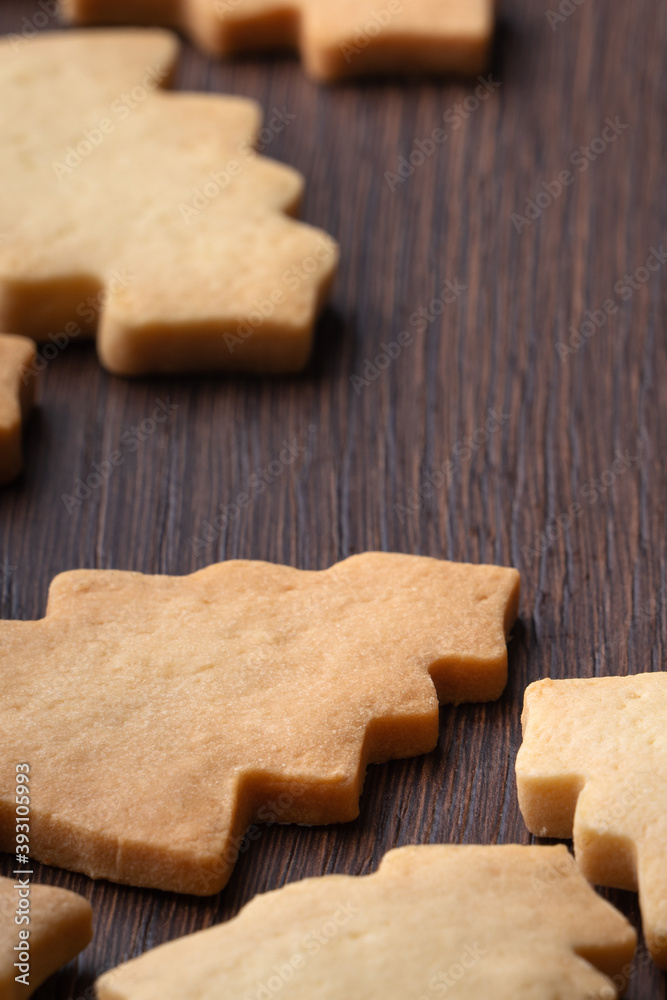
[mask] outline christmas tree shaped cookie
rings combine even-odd
[[[592,883],[638,891],[646,940],[657,965],[667,969],[667,672],[639,674],[635,676],[540,681],[527,688],[523,718],[524,740],[516,761],[519,803],[528,828],[541,837],[574,838],[575,854],[584,873]]]
[[[300,49],[307,71],[318,80],[334,80],[342,77],[378,73],[481,73],[486,66],[494,23],[494,0],[339,0],[335,3],[325,0],[161,0],[156,4],[155,0],[64,0],[63,11],[66,19],[77,24],[109,23],[156,23],[185,30],[208,53],[220,55],[279,48]]]
[[[493,700],[503,692],[507,674],[506,640],[517,613],[519,578],[516,570],[451,563],[406,555],[368,553],[350,558],[325,571],[307,572],[261,562],[234,561],[212,566],[184,578],[109,571],[72,571],[53,580],[45,619],[36,622],[0,621],[0,665],[7,693],[0,703],[0,849],[10,850],[14,833],[8,804],[14,801],[12,760],[30,760],[32,772],[31,855],[41,861],[120,882],[199,894],[216,893],[228,880],[249,822],[275,821],[320,824],[354,819],[367,764],[429,752],[438,738],[438,703]]]
[[[241,98],[166,92],[177,52],[176,38],[164,31],[119,30],[44,34],[17,48],[10,39],[0,40],[0,228],[7,236],[0,244],[0,327],[60,346],[97,331],[100,360],[112,372],[127,375],[168,372],[232,370],[290,372],[304,367],[310,352],[315,318],[325,299],[337,262],[337,245],[323,232],[293,220],[304,185],[300,173],[256,154],[253,147],[262,118],[255,103]],[[272,135],[289,127],[293,115],[278,109],[267,123]]]
[[[636,934],[625,918],[593,891],[563,847],[437,845],[399,848],[386,854],[377,873],[363,877],[336,875],[305,880],[254,898],[232,921],[162,946],[104,975],[97,983],[99,1000],[234,1000],[272,997],[278,992],[291,1000],[312,1000],[313,996],[345,1000],[432,998],[451,994],[460,1000],[532,1000],[551,997],[572,1000],[611,1000],[617,993],[607,977],[616,975],[633,957]],[[550,871],[556,872],[544,897],[534,891],[537,880]]]

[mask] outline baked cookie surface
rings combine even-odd
[[[577,860],[587,878],[596,884],[638,891],[646,940],[654,960],[662,968],[667,968],[667,672],[587,679],[543,680],[530,685],[526,692],[523,719],[524,739],[517,758],[516,771],[520,807],[529,830],[540,837],[573,838]]]
[[[176,37],[161,30],[119,30],[42,34],[17,48],[7,38],[0,42],[0,227],[7,236],[0,244],[0,327],[41,340],[82,338],[97,333],[99,359],[108,370],[123,375],[211,371],[292,372],[303,368],[311,352],[315,319],[326,298],[337,263],[338,247],[326,233],[290,218],[298,209],[304,180],[296,170],[256,154],[254,147],[262,116],[256,103],[239,97],[166,92],[179,48]],[[291,119],[276,114],[272,128],[284,131]]]
[[[0,704],[0,793],[0,849],[12,849],[13,759],[31,761],[31,855],[45,862],[115,881],[204,895],[217,892],[229,878],[250,821],[321,824],[355,819],[367,764],[429,752],[438,739],[438,703],[491,700],[500,696],[508,677],[506,639],[518,612],[519,574],[513,569],[450,563],[423,557],[367,552],[315,573],[259,562],[235,561],[214,565],[185,578],[110,571],[76,571],[58,576],[51,585],[46,618],[37,622],[0,621],[0,670],[11,681]]]
[[[345,77],[382,73],[445,73],[474,74],[483,72],[487,64],[494,23],[495,0],[339,0],[335,3],[325,0],[194,0],[65,0],[62,8],[66,20],[77,24],[112,23],[154,23],[181,29],[189,34],[203,50],[215,55],[280,48],[300,50],[307,71],[316,79],[330,81]]]
[[[448,992],[462,1000],[533,1000],[538,997],[574,1000],[609,1000],[618,994],[607,977],[616,975],[632,959],[637,936],[627,920],[590,887],[564,847],[430,845],[396,849],[385,855],[376,874],[360,877],[337,875],[308,879],[256,897],[232,921],[162,946],[102,976],[96,984],[100,1000],[213,1000],[253,1000],[279,992],[290,1000],[368,1000],[379,997],[395,1000],[441,996]],[[541,897],[535,883],[551,872],[549,890]]]

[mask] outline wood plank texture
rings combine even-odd
[[[31,619],[44,614],[48,583],[57,572],[82,566],[183,574],[222,558],[260,558],[315,569],[362,550],[382,549],[517,566],[522,571],[522,614],[510,647],[510,684],[498,704],[442,710],[440,747],[424,758],[370,768],[357,822],[329,828],[272,827],[240,857],[230,884],[218,898],[195,899],[117,886],[38,866],[36,880],[71,887],[92,900],[97,936],[86,952],[39,991],[38,1000],[90,998],[97,974],[168,939],[228,919],[255,894],[311,874],[370,872],[389,847],[416,842],[530,842],[518,809],[513,771],[524,686],[539,677],[593,676],[665,668],[667,628],[665,533],[667,398],[666,269],[662,267],[624,301],[618,283],[667,240],[667,204],[665,200],[667,7],[659,0],[586,0],[553,27],[545,14],[558,0],[501,0],[493,79],[501,84],[473,109],[473,81],[389,81],[325,88],[313,85],[291,57],[218,64],[185,45],[177,86],[246,95],[296,116],[264,150],[308,177],[302,217],[340,239],[343,260],[330,307],[320,323],[315,357],[304,376],[275,380],[231,378],[118,379],[101,371],[92,346],[74,343],[49,364],[41,383],[40,405],[26,432],[27,473],[0,494],[0,616]],[[277,459],[285,438],[302,449],[260,496],[196,551],[189,540],[248,487],[249,477]],[[70,515],[60,498],[119,446],[126,461]],[[628,988],[629,1000],[666,998],[666,978],[649,965],[642,945]],[[384,176],[441,125],[448,137],[407,179],[392,186]],[[520,234],[511,219],[566,169],[574,179]],[[556,347],[610,298],[619,307],[581,347],[561,358]],[[149,416],[158,398],[179,406],[134,452],[122,444],[123,434]],[[21,32],[39,9],[34,0],[2,0],[0,32]],[[580,171],[570,157],[601,135],[606,119],[619,120],[618,135]],[[414,337],[395,360],[374,374],[374,357],[406,328]],[[636,896],[612,891],[605,894],[638,924]],[[459,289],[452,302],[442,302],[444,281]],[[501,418],[485,433],[490,409]],[[0,873],[13,867],[4,855]]]

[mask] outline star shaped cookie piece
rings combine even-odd
[[[0,676],[6,677],[0,707],[0,849],[12,849],[13,760],[31,761],[31,856],[48,863],[120,882],[198,894],[212,894],[223,888],[237,859],[261,833],[255,823],[325,824],[355,819],[367,764],[429,752],[438,739],[438,704],[496,699],[508,677],[506,639],[518,612],[519,574],[513,569],[452,563],[408,555],[367,552],[315,573],[261,562],[235,561],[214,565],[184,578],[109,571],[81,571],[62,574],[51,584],[46,618],[37,622],[0,621]]]
[[[22,430],[23,422],[34,402],[35,381],[31,370],[35,356],[35,344],[27,338],[0,333],[0,484],[5,484],[18,476],[23,469],[22,446]]]
[[[257,154],[254,147],[262,120],[258,105],[241,97],[165,92],[178,51],[176,38],[164,30],[120,30],[46,33],[17,48],[9,38],[0,41],[0,228],[7,236],[0,244],[0,327],[63,346],[97,332],[99,357],[108,370],[121,375],[232,370],[274,373],[299,371],[309,359],[316,316],[324,303],[337,263],[337,244],[323,232],[294,220],[304,183],[297,171]],[[294,124],[295,113],[286,108],[274,108],[266,123],[267,142]]]
[[[561,997],[570,1000],[600,1000],[618,995],[607,977],[616,975],[632,959],[637,936],[627,920],[588,885],[564,847],[430,845],[400,848],[386,854],[377,872],[365,877],[337,875],[308,879],[256,897],[231,921],[167,944],[105,974],[96,982],[99,1000],[213,1000],[270,998],[280,990],[292,1000],[310,1000],[314,997],[397,1000],[431,998],[452,994],[459,1000],[529,1000]],[[537,879],[554,869],[548,893],[541,896],[534,890]]]
[[[158,23],[185,31],[206,51],[215,55],[229,55],[239,52],[283,48],[300,49],[307,71],[317,80],[328,81],[359,75],[397,73],[450,73],[474,75],[483,72],[487,64],[494,25],[495,0],[339,0],[335,3],[325,0],[192,0],[135,0],[64,0],[62,10],[66,20],[78,24]]]
[[[72,959],[92,941],[92,910],[90,904],[78,894],[58,888],[32,883],[29,877],[22,874],[13,879],[0,878],[0,997],[4,1000],[26,1000],[47,978]]]
[[[667,672],[631,676],[541,681],[528,686],[523,716],[524,739],[515,764],[520,807],[529,830],[540,837],[574,838],[575,856],[588,880],[596,884],[638,891],[646,941],[656,964],[667,970]]]

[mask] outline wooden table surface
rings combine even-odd
[[[126,380],[101,371],[92,345],[74,344],[48,365],[26,439],[27,473],[0,495],[0,616],[30,620],[43,615],[49,582],[59,571],[89,566],[181,575],[224,558],[259,558],[317,570],[353,553],[378,549],[516,566],[522,573],[521,614],[510,645],[510,685],[498,704],[442,709],[440,745],[430,756],[370,768],[357,822],[325,828],[272,827],[240,858],[230,883],[218,897],[200,899],[126,888],[37,865],[35,879],[81,891],[94,905],[97,937],[84,954],[40,989],[37,1000],[92,997],[91,984],[101,971],[170,939],[227,919],[256,894],[313,874],[370,872],[388,848],[409,843],[531,842],[518,809],[514,773],[524,687],[536,678],[601,675],[664,669],[667,622],[665,535],[667,379],[665,266],[626,281],[667,238],[665,196],[667,7],[659,0],[583,0],[562,20],[547,17],[549,0],[503,0],[488,98],[474,101],[475,81],[382,82],[326,88],[310,83],[292,57],[218,64],[185,45],[177,86],[245,95],[294,116],[264,152],[299,169],[308,179],[301,217],[337,236],[343,257],[331,304],[319,324],[314,359],[303,376],[276,380],[217,377]],[[61,499],[151,413],[157,398],[178,407],[86,501],[69,513]],[[277,459],[284,441],[296,442],[300,454],[267,488],[218,535],[195,550],[190,540],[246,487],[250,476]],[[666,979],[649,964],[642,943],[627,996],[655,1000],[667,996]],[[2,0],[0,32],[21,32],[38,10],[35,0]],[[442,125],[448,138],[397,184],[398,162]],[[405,329],[413,339],[387,367],[375,366],[374,358]],[[638,924],[636,895],[610,891],[604,894]],[[428,476],[452,461],[447,482],[433,489]],[[575,335],[592,311],[591,337]],[[555,182],[565,170],[572,176],[560,194]],[[528,221],[526,202],[542,193]]]

